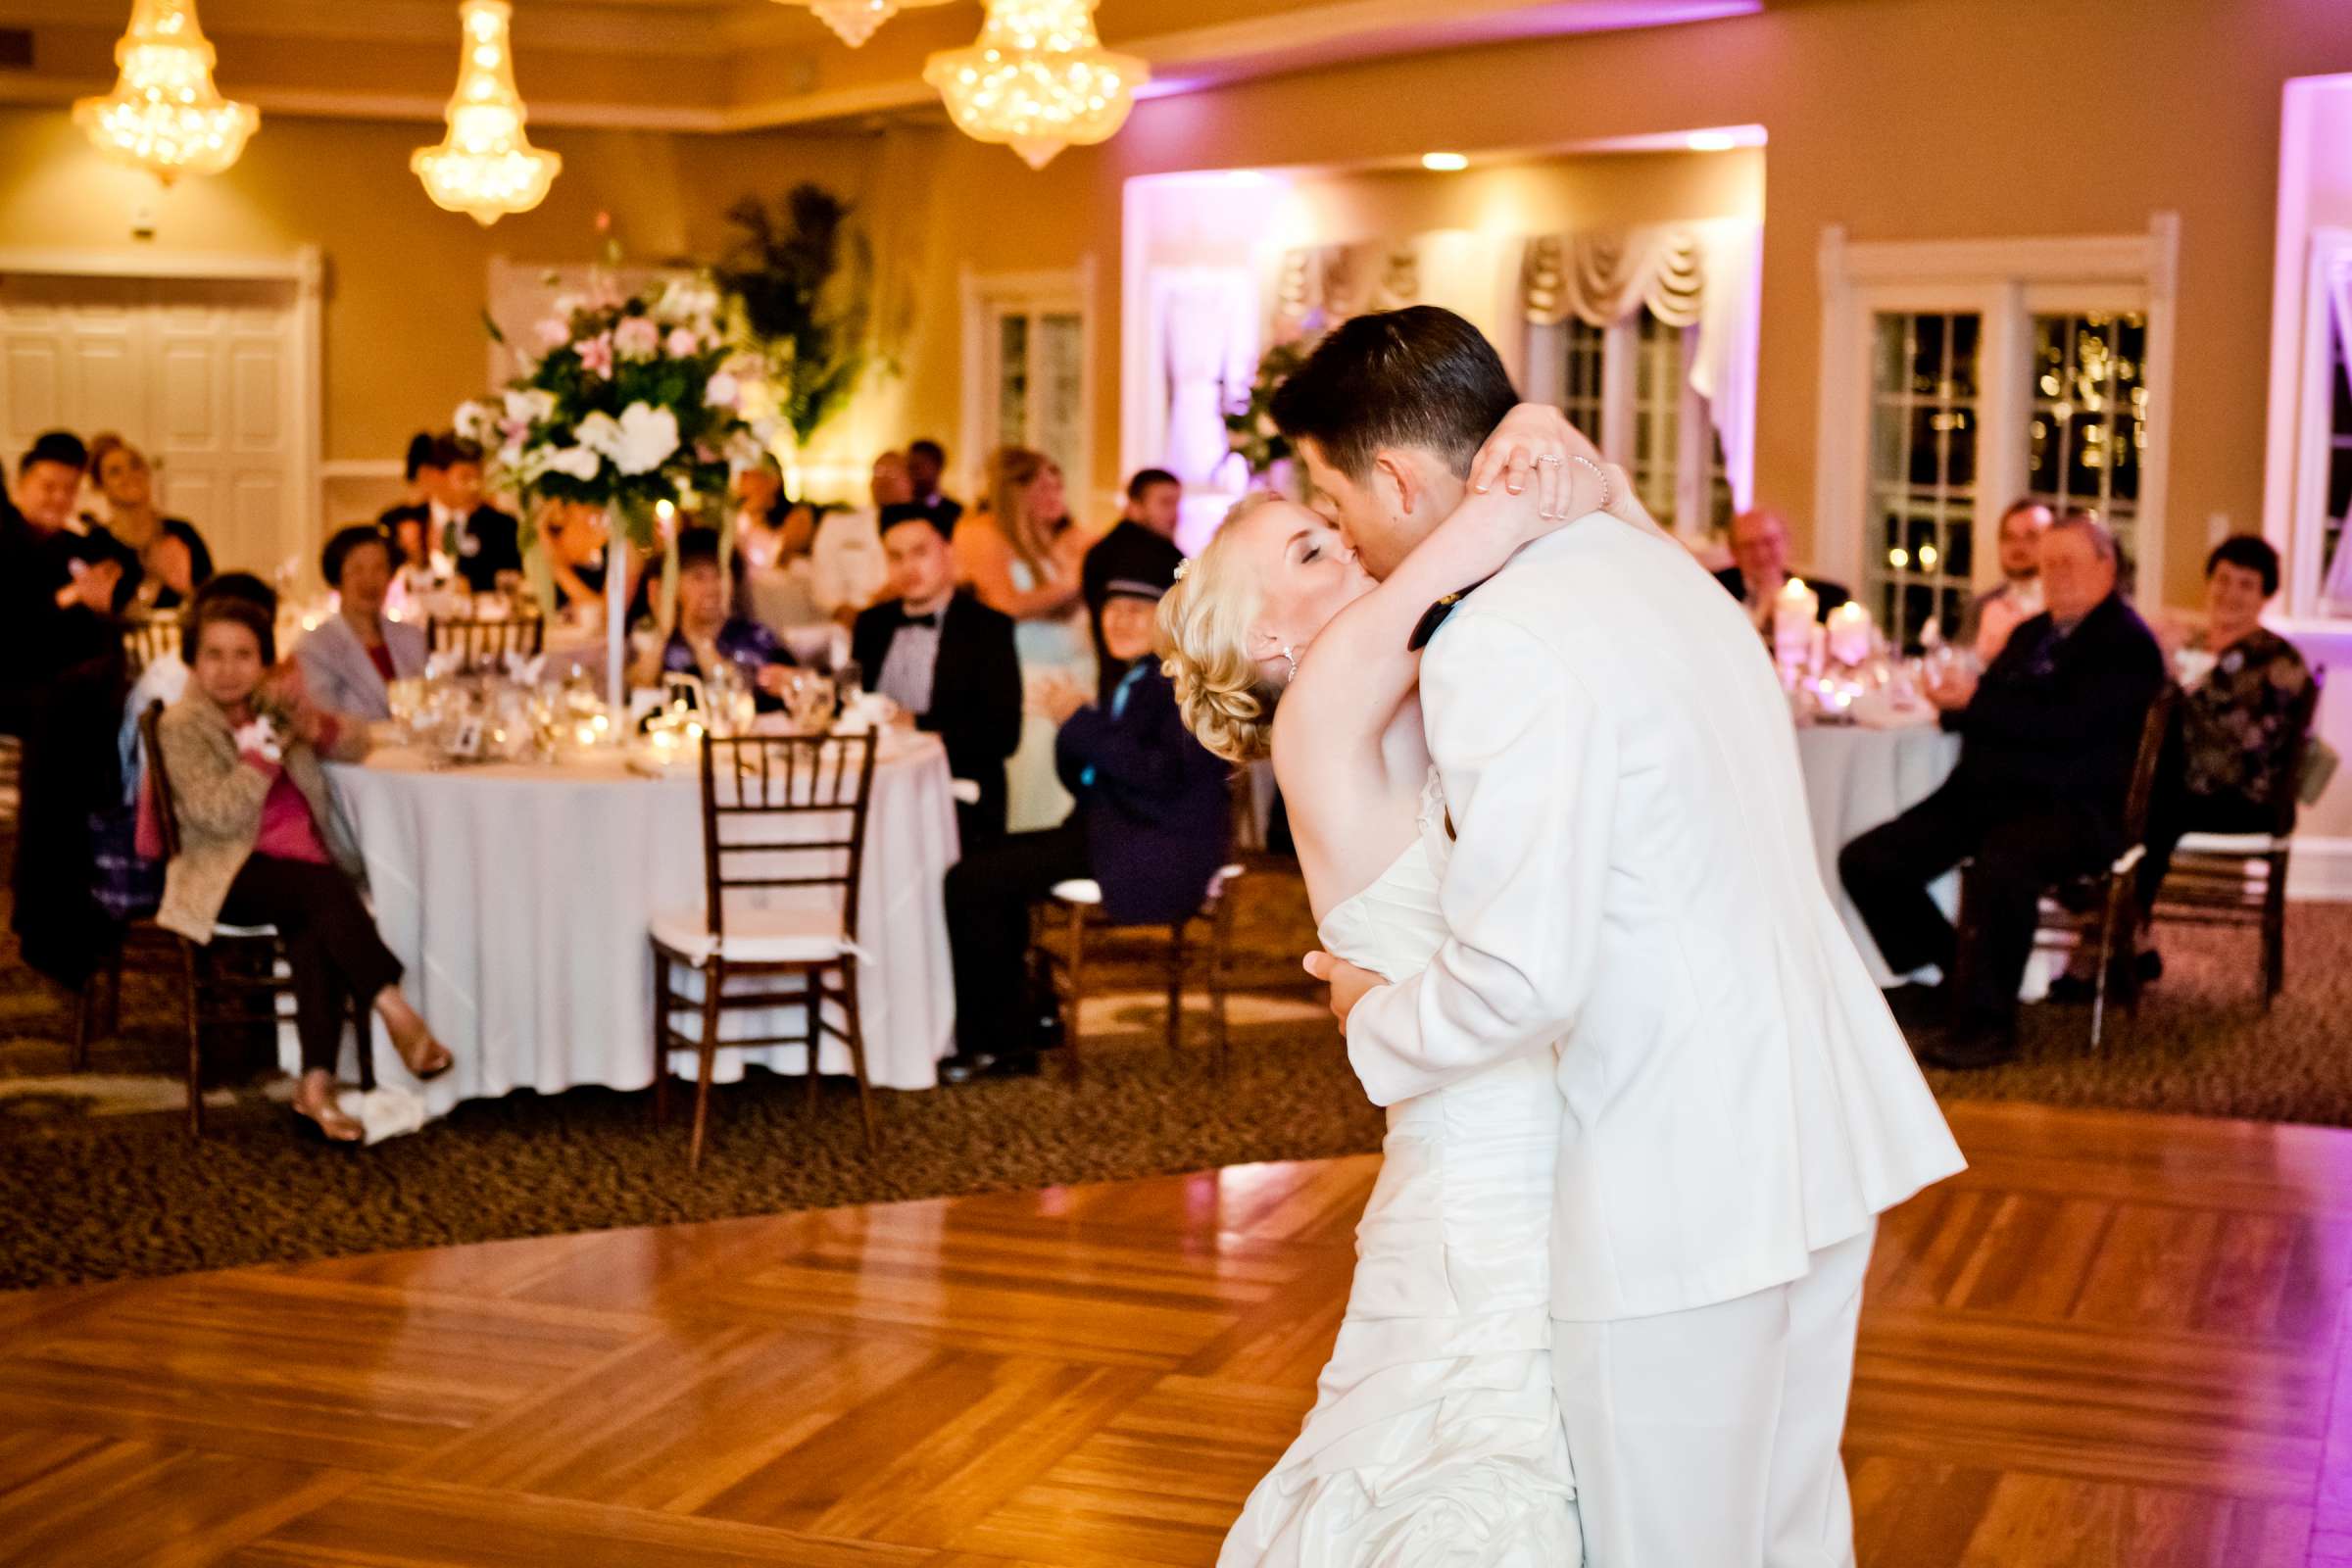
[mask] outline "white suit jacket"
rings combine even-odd
[[[1831,902],[1818,868],[1788,705],[1746,614],[1678,544],[1596,513],[1533,545],[1456,609],[1424,655],[1420,698],[1452,826],[1431,825],[1449,938],[1425,972],[1363,997],[1349,1019],[1349,1056],[1376,1102],[1394,1104],[1552,1042],[1564,1103],[1553,1237],[1553,1316],[1578,1322],[1639,1317],[1724,1301],[1804,1276],[1810,1252],[1860,1234],[1876,1214],[1964,1165],[1943,1118]]]
[[[391,716],[387,686],[357,634],[340,614],[331,614],[304,636],[294,653],[315,703],[322,708],[366,720],[383,720]],[[427,660],[427,636],[420,625],[385,619],[382,632],[397,675],[406,679],[424,675]]]

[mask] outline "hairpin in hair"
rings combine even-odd
[[[1192,564],[1189,559],[1178,562],[1174,569],[1173,580],[1179,582],[1184,581]]]

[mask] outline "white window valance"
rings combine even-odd
[[[1669,325],[1698,329],[1688,375],[1690,387],[1706,400],[1709,417],[1721,441],[1727,477],[1737,508],[1751,505],[1760,288],[1761,225],[1750,219],[1724,219],[1531,236],[1524,245],[1517,309],[1524,322],[1530,382],[1544,384],[1559,358],[1561,329],[1573,318],[1603,329],[1647,311]]]
[[[1278,342],[1318,331],[1358,314],[1403,308],[1421,301],[1420,245],[1416,237],[1295,248],[1282,256],[1275,306],[1274,338]]]

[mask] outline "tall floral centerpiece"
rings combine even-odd
[[[657,291],[625,297],[602,289],[585,298],[559,299],[530,345],[513,345],[523,357],[524,371],[494,398],[469,403],[459,412],[459,428],[484,444],[494,482],[512,488],[533,505],[582,503],[605,510],[615,545],[652,546],[661,520],[724,502],[731,465],[756,460],[763,437],[745,411],[760,368],[729,346],[718,326],[719,297],[707,283],[674,281]],[[608,692],[621,698],[629,574],[615,558],[607,570]],[[525,538],[535,561],[540,549],[533,530]]]
[[[1304,363],[1315,343],[1311,338],[1271,345],[1261,358],[1247,395],[1231,404],[1223,415],[1230,453],[1243,461],[1251,481],[1268,479],[1287,494],[1292,486],[1287,482],[1294,449],[1272,418],[1271,406],[1278,388]]]

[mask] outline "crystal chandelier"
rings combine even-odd
[[[939,90],[956,126],[979,141],[1007,144],[1034,169],[1041,169],[1068,144],[1098,144],[1116,132],[1129,115],[1135,89],[1150,78],[1143,60],[1102,49],[1093,19],[1096,0],[988,0],[983,32],[974,46],[932,54],[925,68],[925,80]]]
[[[877,28],[899,11],[898,0],[808,0],[809,9],[851,48],[859,47],[871,37]]]
[[[178,173],[216,174],[233,165],[259,122],[258,112],[250,105],[223,100],[211,77],[217,54],[202,32],[193,0],[134,0],[128,28],[115,49],[120,75],[111,95],[81,99],[74,104],[74,118],[102,154],[116,161],[152,172],[167,183]]]
[[[457,88],[447,108],[447,134],[439,146],[416,150],[411,165],[434,203],[447,210],[466,213],[485,227],[507,214],[528,211],[542,202],[563,164],[560,155],[531,147],[524,130],[525,112],[514,83],[509,36],[511,7],[506,0],[462,0],[460,7],[464,52]]]

